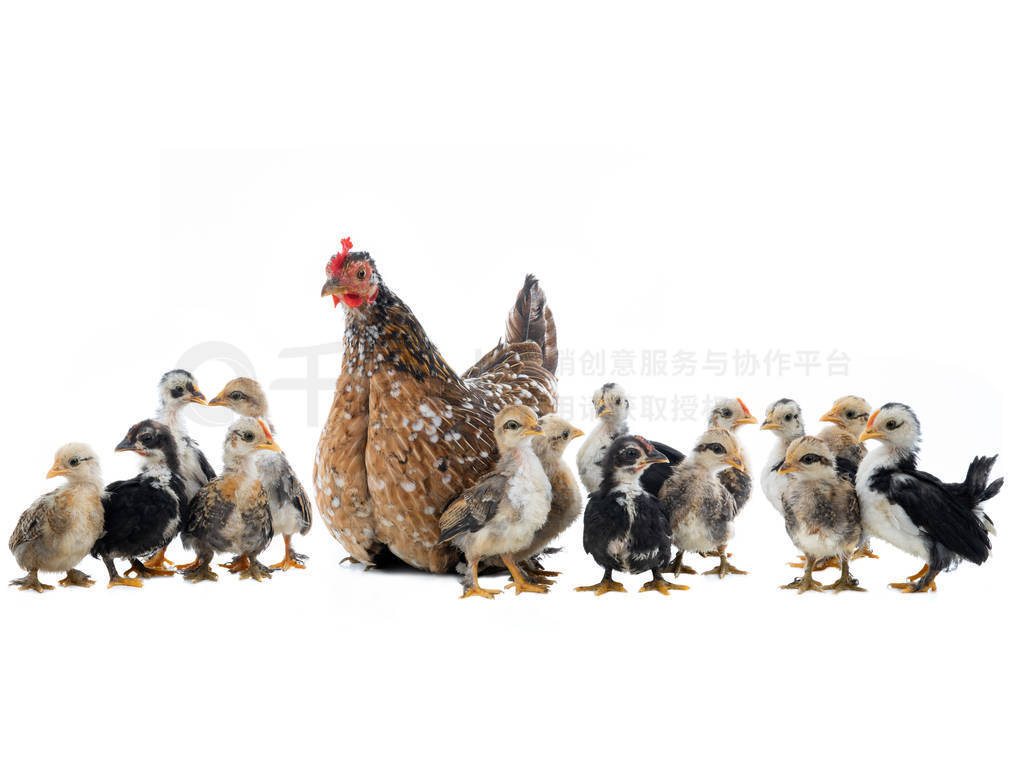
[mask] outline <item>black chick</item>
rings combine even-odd
[[[612,591],[626,592],[623,585],[613,580],[612,571],[639,573],[650,570],[653,576],[639,591],[657,591],[667,595],[673,590],[683,590],[689,587],[670,583],[664,579],[661,572],[667,567],[671,553],[671,534],[665,509],[658,500],[641,487],[641,475],[648,466],[660,463],[667,463],[668,459],[649,442],[639,436],[621,436],[610,445],[603,460],[601,485],[590,496],[584,515],[584,548],[605,571],[602,581],[594,585],[579,587],[575,591],[592,591],[599,595]]]
[[[111,483],[106,487],[102,499],[104,514],[104,531],[93,547],[91,554],[103,560],[109,575],[108,587],[121,586],[142,587],[141,579],[127,577],[131,572],[143,578],[174,575],[175,571],[145,565],[139,558],[146,559],[163,550],[178,533],[185,496],[185,485],[180,473],[180,465],[174,435],[168,427],[153,420],[146,420],[133,426],[116,448],[116,452],[134,451],[142,457],[141,471],[135,478]],[[131,567],[123,578],[118,574],[114,562],[115,557],[128,559]]]

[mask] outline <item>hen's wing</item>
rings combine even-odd
[[[449,570],[457,560],[457,553],[439,540],[438,516],[451,500],[494,468],[498,453],[493,434],[493,420],[502,407],[524,403],[542,415],[554,411],[556,400],[554,377],[543,367],[540,349],[532,342],[509,345],[493,355],[477,377],[461,380],[437,377],[418,380],[414,375],[398,371],[373,376],[370,385],[370,422],[366,454],[367,482],[377,522],[376,534],[396,555],[413,566],[437,572]]]
[[[486,475],[474,486],[457,497],[446,509],[439,520],[440,530],[439,542],[446,542],[463,533],[480,530],[497,512],[508,485],[508,477],[501,472],[493,472]]]

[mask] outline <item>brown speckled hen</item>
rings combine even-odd
[[[317,504],[326,526],[354,560],[371,566],[388,550],[410,566],[433,572],[449,572],[458,560],[458,552],[448,544],[438,544],[440,514],[451,500],[496,467],[497,448],[492,430],[495,415],[505,406],[524,404],[542,415],[553,411],[556,405],[557,342],[553,318],[535,277],[528,276],[508,319],[505,338],[461,377],[451,368],[428,337],[409,307],[387,287],[368,253],[352,251],[347,237],[342,250],[330,260],[322,293],[345,305],[346,323],[342,369],[316,455],[314,477]]]

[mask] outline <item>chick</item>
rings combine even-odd
[[[452,541],[465,555],[469,567],[467,584],[462,597],[478,596],[490,599],[501,591],[484,589],[479,584],[478,571],[480,559],[499,556],[513,579],[517,594],[524,592],[546,593],[547,586],[532,583],[523,575],[515,561],[515,555],[528,549],[547,519],[552,503],[552,486],[534,449],[531,437],[544,435],[534,412],[525,406],[510,406],[501,410],[495,419],[494,432],[499,452],[497,467],[451,502],[440,518],[440,542]]]
[[[777,439],[776,445],[772,448],[761,474],[761,484],[764,494],[776,509],[783,515],[782,493],[789,478],[778,473],[784,462],[790,444],[805,434],[801,409],[796,402],[788,398],[781,398],[767,407],[765,420],[761,423],[760,430],[773,431]]]
[[[830,410],[821,417],[821,421],[830,423],[820,431],[818,437],[825,441],[834,457],[838,475],[851,484],[855,484],[857,470],[867,451],[866,446],[858,440],[872,411],[870,405],[862,398],[855,396],[845,396],[836,400]],[[854,559],[864,557],[879,558],[870,548],[866,539],[854,555]]]
[[[215,477],[216,473],[196,442],[188,434],[183,411],[190,402],[206,406],[206,399],[198,387],[192,374],[187,370],[176,369],[167,372],[161,377],[158,387],[159,405],[155,419],[169,428],[175,439],[181,476],[185,486],[185,501],[186,505],[205,484]],[[174,564],[165,557],[165,547],[144,563],[147,568],[158,570]],[[182,568],[189,568],[193,563]]]
[[[270,576],[270,571],[255,558],[266,549],[273,535],[271,515],[266,494],[259,480],[255,463],[256,454],[262,450],[281,451],[263,422],[248,417],[237,420],[229,427],[224,446],[224,472],[201,489],[191,502],[182,536],[184,545],[197,553],[196,564],[183,571],[187,581],[218,580],[209,566],[215,552],[242,555],[230,570],[239,573],[242,578],[252,578],[258,581]]]
[[[863,533],[856,491],[850,483],[837,474],[834,458],[825,441],[817,437],[806,436],[798,439],[791,444],[779,473],[791,478],[784,489],[782,499],[786,529],[793,543],[805,553],[804,576],[781,588],[797,589],[800,594],[808,590],[864,591],[850,574],[849,563],[861,542]],[[835,583],[824,587],[813,578],[814,563],[833,556],[841,563],[841,575]]]
[[[139,558],[151,557],[157,552],[164,550],[179,532],[182,509],[185,503],[185,487],[181,476],[175,438],[168,427],[153,420],[147,420],[133,426],[116,448],[115,452],[134,451],[142,457],[140,473],[132,479],[114,482],[107,486],[103,495],[104,531],[92,549],[92,555],[103,560],[109,575],[108,588],[118,585],[136,587],[143,586],[139,578],[127,578],[129,572],[143,578],[173,575],[176,571],[146,566]],[[114,558],[127,558],[132,566],[123,578],[115,569]]]
[[[90,551],[103,529],[103,510],[101,500],[103,485],[99,462],[89,446],[79,443],[63,445],[56,453],[54,462],[46,477],[51,478],[61,476],[67,480],[65,485],[40,497],[21,515],[9,542],[9,546],[19,566],[27,571],[27,576],[9,582],[23,590],[33,590],[41,593],[54,587],[38,581],[38,572],[66,572],[66,577],[58,582],[61,586],[90,587],[94,582],[75,567]]]
[[[282,536],[284,543],[284,555],[281,561],[269,567],[276,570],[287,570],[293,567],[303,569],[307,557],[294,551],[291,545],[291,538],[296,534],[306,535],[310,531],[312,520],[312,506],[300,480],[283,453],[265,452],[258,455],[256,465],[259,478],[267,495],[271,511],[274,534]],[[216,397],[208,403],[212,406],[226,406],[239,415],[263,420],[273,435],[274,429],[268,418],[268,407],[266,397],[259,383],[252,379],[243,377],[231,380]]]
[[[710,414],[707,429],[723,429],[732,433],[738,444],[741,459],[744,467],[748,466],[746,455],[735,434],[739,427],[748,424],[757,424],[757,420],[740,398],[718,400]],[[752,478],[748,471],[729,466],[717,475],[721,483],[733,494],[737,504],[737,511],[741,510],[749,500],[752,488]]]
[[[998,494],[1003,484],[1002,477],[990,483],[988,478],[997,457],[976,457],[969,466],[963,482],[947,483],[917,468],[921,429],[919,419],[910,407],[899,403],[889,403],[873,413],[860,437],[860,441],[879,440],[882,445],[867,454],[858,471],[856,489],[860,502],[863,525],[868,533],[924,560],[925,566],[905,582],[889,584],[905,593],[921,593],[935,590],[935,578],[940,571],[953,569],[964,559],[979,565],[986,561],[991,551],[991,536],[995,531],[993,522],[982,509],[982,504]]]
[[[618,438],[628,433],[628,421],[630,402],[621,386],[614,383],[607,383],[595,392],[592,399],[598,424],[590,433],[578,451],[576,459],[579,476],[588,493],[594,493],[602,483],[602,469],[604,456],[610,445]]]
[[[671,552],[671,538],[665,509],[656,498],[643,489],[640,479],[647,467],[657,463],[666,463],[668,459],[649,442],[638,436],[623,436],[616,439],[607,449],[602,468],[602,482],[596,491],[591,493],[584,515],[584,548],[604,570],[603,579],[595,585],[577,587],[576,591],[593,591],[599,596],[611,591],[626,592],[624,586],[612,578],[613,571],[635,574],[651,570],[652,580],[644,584],[640,591],[657,591],[668,596],[672,590],[686,590],[688,586],[673,584],[664,579],[662,572],[668,564]]]
[[[729,574],[747,574],[729,563],[726,547],[733,534],[734,520],[738,511],[736,499],[720,480],[719,473],[730,467],[746,472],[739,445],[729,430],[712,429],[702,435],[693,451],[681,464],[674,468],[672,476],[666,482],[659,497],[667,512],[672,534],[672,543],[679,549],[679,557],[675,566],[679,572],[694,572],[683,568],[682,559],[685,552],[716,552],[720,560],[719,565],[703,574],[724,577]]]
[[[542,580],[560,575],[559,572],[548,571],[535,567],[533,561],[562,533],[578,518],[582,511],[582,499],[577,481],[562,457],[569,443],[585,433],[555,414],[548,414],[540,418],[539,424],[543,434],[533,437],[533,446],[552,488],[552,497],[550,511],[545,522],[536,532],[528,547],[514,554],[513,558],[524,572],[534,580]]]

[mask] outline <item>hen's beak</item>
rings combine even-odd
[[[269,450],[275,452],[282,452],[282,450],[275,440],[271,439],[257,445],[256,448],[262,450]]]
[[[775,422],[770,421],[766,420],[761,424],[760,429],[763,430],[776,430],[781,429],[781,425]]]
[[[794,472],[797,468],[796,466],[786,463],[781,467],[779,468],[778,473],[781,474],[786,474]]]
[[[59,476],[66,475],[69,471],[67,468],[63,467],[56,460],[53,465],[46,475],[46,478],[49,479]]]
[[[751,415],[748,414],[741,417],[734,422],[736,426],[747,424],[757,424],[757,419]]]

